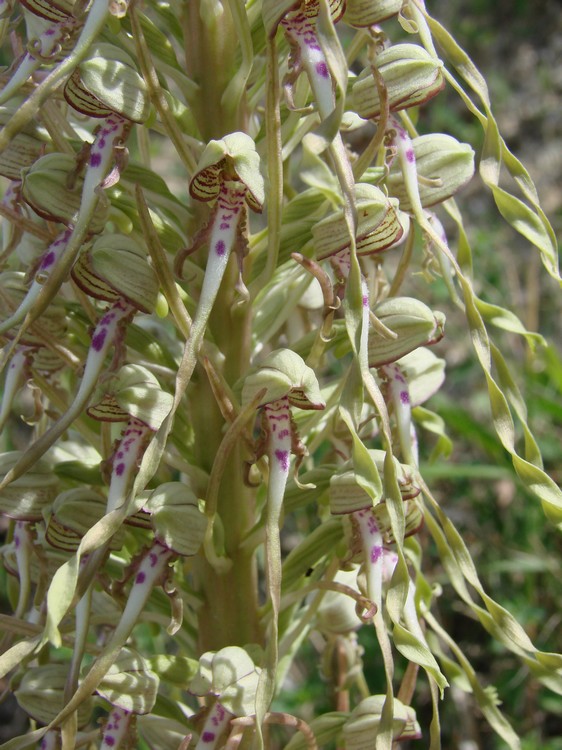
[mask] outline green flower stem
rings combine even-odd
[[[195,746],[195,750],[214,750],[224,731],[225,731],[234,715],[225,709],[217,699],[211,708],[207,716],[197,744]]]
[[[105,359],[109,352],[116,347],[123,335],[123,328],[134,314],[135,308],[120,300],[102,316],[92,336],[92,341],[85,364],[84,374],[74,400],[55,424],[33,443],[21,458],[6,475],[0,484],[0,490],[19,477],[35,464],[39,459],[70,426],[81,414],[97,384],[104,365]]]
[[[80,36],[74,49],[57,65],[19,108],[5,125],[0,134],[0,153],[4,151],[10,142],[36,115],[43,103],[51,96],[53,91],[70,75],[81,60],[85,58],[92,43],[103,29],[109,14],[109,0],[93,0]]]
[[[37,39],[31,40],[33,50],[25,53],[17,69],[6,85],[0,92],[0,105],[3,104],[16,94],[29,78],[42,64],[52,62],[52,58],[60,54],[60,48],[68,34],[79,24],[74,17],[70,16],[63,21],[51,24],[41,33]]]
[[[110,712],[106,723],[103,729],[102,741],[100,745],[100,750],[119,750],[119,748],[124,747],[128,739],[130,740],[129,733],[134,714],[115,705]]]

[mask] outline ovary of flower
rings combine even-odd
[[[100,750],[118,750],[127,738],[128,732],[133,716],[131,712],[119,707],[113,707],[109,715],[103,730],[102,741],[100,745]]]
[[[298,50],[300,61],[308,76],[321,119],[325,119],[335,108],[335,100],[331,75],[325,56],[317,36],[316,27],[314,19],[308,17],[302,12],[296,12],[286,16],[280,23],[294,48]]]

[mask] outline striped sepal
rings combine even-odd
[[[80,73],[76,70],[67,82],[64,89],[64,96],[67,102],[77,111],[85,115],[96,118],[105,118],[114,112],[102,103],[96,96],[85,89],[82,84]]]
[[[55,548],[71,552],[76,550],[83,535],[102,518],[106,511],[106,499],[99,493],[87,488],[75,488],[62,493],[57,498],[53,506],[53,511],[46,530],[46,538],[49,544]],[[123,543],[123,533],[119,531],[111,539],[111,549],[120,549]]]
[[[33,14],[42,18],[55,22],[62,22],[72,15],[75,4],[75,0],[57,0],[56,3],[51,0],[20,0],[21,5],[28,9]]]

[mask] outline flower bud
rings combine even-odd
[[[199,509],[197,497],[189,486],[184,483],[176,482],[169,482],[161,485],[153,491],[143,507],[151,516],[156,538],[167,547],[182,556],[193,556],[198,552],[203,542],[207,526],[207,519],[204,513]]]
[[[398,14],[402,8],[403,0],[347,0],[344,18],[345,22],[350,25],[361,28],[375,25],[389,18]]]
[[[393,362],[419,347],[433,344],[439,341],[444,335],[445,315],[439,311],[433,311],[422,302],[414,298],[402,297],[387,298],[374,308],[374,313],[381,322],[397,336],[393,338],[387,338],[372,328],[369,333],[368,354],[369,367],[376,367]]]
[[[386,699],[385,695],[376,695],[363,699],[352,712],[348,720],[343,727],[343,734],[347,750],[372,750],[377,732],[380,725],[383,708]],[[393,740],[412,738],[420,738],[421,730],[417,721],[414,709],[405,705],[395,697],[393,703]]]
[[[50,221],[57,221],[69,227],[76,222],[82,198],[83,178],[77,175],[75,158],[69,154],[51,153],[40,158],[31,166],[22,170],[22,194],[24,199],[38,215]],[[105,198],[99,201],[89,226],[90,234],[100,233],[107,223],[108,211],[108,203]]]
[[[237,716],[247,716],[255,714],[255,700],[260,671],[255,665],[249,654],[243,649],[237,646],[224,647],[217,652],[206,652],[200,657],[198,672],[189,684],[189,692],[195,695],[200,696],[211,694],[217,696],[222,706],[231,713]]]
[[[424,208],[443,202],[457,192],[474,175],[474,151],[469,145],[458,141],[451,136],[443,134],[429,134],[414,138],[412,141],[418,178],[418,184],[421,203]],[[412,205],[410,201],[400,165],[395,161],[392,166],[387,181],[389,194],[399,199],[401,209],[408,212],[412,211]]]
[[[128,421],[130,417],[137,419],[156,431],[171,409],[173,399],[172,395],[162,390],[155,376],[144,367],[130,364],[122,367],[118,374],[101,384],[91,406],[87,409],[87,413],[92,417],[101,421],[117,422]]]
[[[356,187],[356,194],[358,218],[356,241],[357,254],[361,256],[368,255],[384,250],[399,240],[404,230],[397,213],[398,202],[389,198],[378,188],[369,184],[359,183]],[[316,256],[320,261],[350,246],[348,227],[341,211],[315,224],[312,230]]]
[[[127,648],[123,648],[115,661],[106,673],[96,689],[97,693],[114,706],[136,714],[145,714],[151,711],[156,700],[160,680],[157,673],[149,668],[149,663],[138,654]]]
[[[44,509],[48,507],[56,496],[59,481],[53,470],[51,463],[45,460],[39,460],[31,470],[8,485],[0,491],[0,512],[13,519],[31,521],[41,520]],[[23,454],[19,451],[13,451],[0,454],[0,477],[5,476],[12,469]]]
[[[113,113],[137,123],[142,123],[147,119],[150,109],[150,102],[144,80],[137,71],[133,60],[121,48],[105,43],[100,43],[91,49],[89,57],[80,63],[66,84],[64,90],[64,97],[74,109],[90,117],[104,118]]]
[[[81,487],[65,491],[58,496],[53,504],[52,513],[46,531],[47,542],[53,547],[69,552],[73,552],[77,549],[81,539],[106,513],[106,499],[96,491],[85,487]],[[122,549],[124,538],[123,532],[120,528],[110,540],[110,549],[115,550]],[[37,468],[37,463],[33,470]]]
[[[103,234],[85,251],[80,255],[71,272],[73,278],[80,288],[92,297],[113,302],[122,298],[142,312],[149,313],[155,309],[158,293],[158,280],[155,272],[149,263],[145,252],[139,243],[132,238],[122,234]]]
[[[38,158],[47,139],[40,132],[36,124],[30,123],[17,133],[0,156],[0,175],[12,180],[20,180],[22,168],[31,166]],[[4,126],[8,120],[12,117],[20,102],[16,104],[13,103],[0,107],[0,126]]]
[[[19,706],[31,717],[41,724],[48,724],[55,718],[65,705],[65,687],[68,675],[68,666],[61,664],[48,664],[40,666],[31,666],[27,665],[19,686],[14,692]],[[87,698],[79,707],[77,713],[78,727],[84,726],[89,720],[92,712],[93,704],[92,698]]]
[[[441,91],[446,82],[442,73],[443,62],[431,56],[422,46],[414,44],[396,44],[380,52],[375,59],[375,64],[383,80],[387,90],[389,110],[393,112],[424,103]],[[353,85],[350,105],[352,109],[365,119],[376,118],[381,115],[381,100],[369,66],[359,76]]]

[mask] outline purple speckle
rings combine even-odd
[[[225,254],[226,248],[225,244],[223,240],[218,240],[215,246],[215,251],[217,255],[222,256]]]
[[[203,733],[201,738],[203,742],[208,743],[212,742],[215,738],[215,734],[213,732],[205,731]]]
[[[157,560],[158,560],[157,556],[155,553],[151,552],[149,555],[149,562],[151,567],[153,568],[157,564]]]
[[[324,78],[328,78],[329,74],[327,66],[325,62],[321,62],[316,64],[316,71],[320,76]]]
[[[55,34],[55,28],[53,27],[49,27],[44,33],[45,36],[51,36]]]
[[[288,471],[289,467],[289,455],[288,451],[281,450],[277,449],[279,450],[275,450],[275,457],[279,462],[283,471]]]
[[[99,332],[94,335],[92,339],[92,347],[96,352],[100,352],[104,345],[107,334],[107,329],[103,328]]]
[[[106,142],[105,137],[101,137],[98,141],[98,145],[101,149],[102,148],[105,146]]]
[[[280,439],[282,439],[289,436],[290,435],[290,431],[287,429],[280,431],[278,437]]]
[[[135,583],[140,584],[144,583],[146,579],[146,574],[142,571],[137,574],[135,581]]]
[[[124,454],[122,450],[121,450],[117,452],[116,457],[120,459],[123,458]]]
[[[101,159],[101,154],[96,152],[91,153],[91,154],[89,163],[91,167],[95,168],[100,166],[102,158]]]
[[[115,474],[118,476],[122,476],[125,470],[125,464],[123,463],[118,463],[115,469]]]
[[[364,307],[368,307],[369,305],[369,300],[367,295],[364,295],[362,298],[362,303]]]
[[[104,738],[104,740],[105,744],[111,747],[115,744],[115,738],[111,735],[106,735]]]
[[[406,158],[408,162],[413,163],[415,160],[415,155],[413,150],[412,149],[408,149],[406,152]]]
[[[55,251],[51,251],[46,254],[41,263],[41,268],[43,269],[47,268],[55,262],[56,256]]]
[[[14,537],[14,541],[16,549],[19,548],[20,544],[20,539],[18,535],[15,535]]]
[[[376,563],[382,556],[383,552],[383,548],[377,545],[371,548],[370,557],[371,564],[372,563]]]
[[[230,228],[230,224],[226,222],[222,222],[220,225],[220,229],[223,230],[229,229]]]
[[[400,394],[400,400],[402,404],[407,405],[410,403],[410,399],[409,394],[407,391],[401,391]]]

